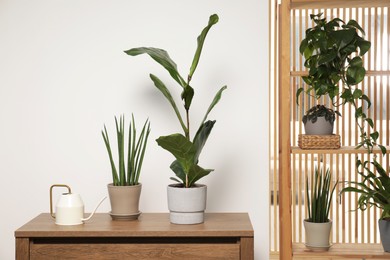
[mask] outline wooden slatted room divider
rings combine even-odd
[[[333,181],[342,181],[359,180],[355,168],[356,158],[367,159],[368,155],[362,150],[356,150],[355,146],[358,141],[359,133],[355,122],[353,109],[349,106],[341,106],[337,108],[343,116],[336,121],[335,132],[341,136],[341,150],[303,150],[297,147],[298,134],[303,133],[303,126],[301,119],[305,110],[318,103],[330,105],[330,101],[324,98],[318,101],[306,95],[301,95],[300,105],[296,105],[295,95],[297,88],[305,85],[300,76],[308,74],[303,65],[304,61],[299,52],[299,45],[304,36],[306,29],[311,26],[310,14],[324,13],[328,20],[337,17],[345,21],[355,19],[366,31],[365,38],[372,42],[371,50],[365,56],[364,62],[367,73],[365,80],[357,86],[371,99],[372,105],[366,114],[374,120],[376,131],[380,133],[379,143],[389,147],[390,118],[390,0],[372,0],[368,1],[354,0],[327,1],[301,0],[282,0],[279,6],[276,0],[270,0],[270,98],[270,120],[271,124],[270,139],[270,221],[271,225],[270,240],[271,258],[287,260],[294,254],[294,259],[299,259],[294,252],[293,245],[297,252],[303,251],[304,235],[303,220],[307,217],[304,180],[312,176],[314,167],[330,168],[333,175]],[[364,212],[355,211],[358,195],[349,193],[342,197],[334,196],[330,215],[333,220],[332,241],[335,245],[363,247],[369,244],[378,250],[380,241],[377,223],[381,212],[373,208]],[[378,156],[378,160],[385,166],[390,166],[389,156]],[[337,259],[339,254],[335,253],[323,259]],[[343,187],[342,183],[336,188],[337,195]],[[363,254],[353,259],[364,259]],[[379,155],[379,150],[373,153]]]

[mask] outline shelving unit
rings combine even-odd
[[[300,121],[302,114],[315,101],[307,97],[303,106],[296,106],[295,93],[297,87],[303,84],[300,77],[307,74],[297,48],[310,22],[309,14],[323,12],[329,18],[339,17],[344,20],[355,19],[365,28],[368,41],[372,41],[372,47],[366,58],[365,65],[367,72],[365,81],[358,86],[371,98],[372,106],[368,113],[374,121],[376,129],[380,134],[380,143],[389,148],[390,114],[390,0],[328,0],[281,0],[281,5],[276,7],[278,44],[274,47],[278,49],[277,60],[278,75],[274,78],[278,88],[278,95],[275,99],[275,108],[278,112],[274,119],[278,128],[276,145],[275,146],[273,170],[274,175],[273,194],[273,201],[278,200],[278,218],[274,215],[274,225],[279,224],[274,230],[278,230],[278,243],[279,259],[287,260],[294,259],[390,259],[390,254],[384,253],[379,241],[376,223],[380,213],[377,209],[371,209],[365,212],[352,212],[358,198],[358,194],[349,194],[343,198],[335,196],[331,213],[335,221],[332,234],[333,246],[329,252],[309,252],[304,245],[304,232],[301,223],[305,215],[305,200],[302,194],[304,190],[303,180],[310,175],[311,169],[319,162],[325,167],[330,167],[334,175],[334,179],[339,181],[358,180],[354,166],[357,157],[367,159],[369,155],[363,150],[356,150],[355,145],[359,139],[352,109],[347,106],[340,107],[343,117],[336,123],[336,133],[341,135],[342,147],[336,150],[303,150],[297,147],[297,137],[303,130]],[[390,165],[389,155],[377,159],[385,165]],[[371,156],[378,156],[380,152],[377,148]],[[321,103],[330,102],[322,98]],[[276,216],[277,207],[275,203],[274,210]],[[274,259],[277,254],[271,254]],[[336,190],[341,191],[342,186]]]

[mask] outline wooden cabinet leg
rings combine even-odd
[[[15,255],[15,259],[18,260],[28,260],[30,257],[30,247],[29,243],[30,243],[28,238],[16,238]]]
[[[241,246],[240,247],[241,254],[240,252],[241,258],[239,259],[246,260],[253,260],[254,258],[254,238],[252,237],[241,237],[240,242]]]

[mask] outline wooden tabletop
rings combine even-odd
[[[15,238],[32,237],[214,237],[218,236],[231,237],[254,237],[254,231],[247,213],[206,213],[204,223],[195,225],[178,225],[169,223],[169,213],[142,213],[138,220],[126,221],[113,221],[108,213],[97,213],[88,221],[81,225],[67,226],[56,225],[54,220],[49,213],[42,213],[15,231]]]

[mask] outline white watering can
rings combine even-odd
[[[61,184],[55,184],[50,187],[50,212],[51,216],[55,219],[55,223],[58,225],[76,225],[83,224],[83,222],[89,220],[93,216],[97,209],[100,205],[106,198],[106,196],[100,200],[100,201],[91,214],[86,218],[84,218],[84,204],[82,200],[80,195],[71,192],[71,188],[67,185]],[[68,189],[68,192],[61,195],[56,205],[56,211],[54,215],[53,208],[52,191],[54,187],[64,187]]]

